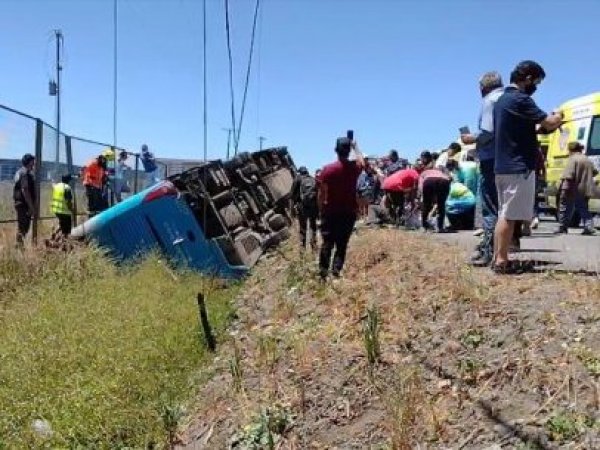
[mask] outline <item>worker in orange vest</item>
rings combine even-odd
[[[92,217],[108,208],[108,203],[107,198],[104,194],[108,178],[107,165],[106,156],[100,155],[88,163],[83,169],[82,173],[83,183],[88,201],[88,217]]]

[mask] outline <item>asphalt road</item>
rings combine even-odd
[[[521,251],[513,253],[513,257],[534,262],[536,269],[543,269],[574,272],[583,272],[594,274],[600,274],[600,230],[597,230],[597,236],[581,236],[581,229],[571,228],[568,235],[556,235],[552,232],[558,228],[557,222],[548,218],[541,220],[538,230],[534,230],[531,236],[521,238]],[[462,232],[439,235],[435,235],[440,239],[449,242],[456,243],[467,252],[472,251],[480,239],[474,236],[472,231],[462,231]]]

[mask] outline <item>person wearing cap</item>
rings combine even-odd
[[[34,175],[35,157],[28,153],[23,156],[21,160],[22,166],[15,174],[14,178],[13,197],[17,220],[17,230],[16,241],[18,247],[23,247],[24,240],[29,231],[32,219],[36,216],[37,201]]]
[[[578,142],[570,142],[568,145],[569,157],[567,164],[561,176],[559,207],[559,221],[560,225],[557,234],[568,233],[568,228],[575,211],[579,214],[584,226],[582,235],[591,235],[596,234],[593,225],[593,220],[588,208],[589,199],[594,196],[596,189],[594,178],[596,171],[592,162],[582,153],[584,148],[582,144]]]
[[[298,170],[298,174],[292,186],[292,199],[298,220],[300,233],[300,241],[302,249],[306,248],[307,238],[307,228],[309,224],[311,231],[310,243],[313,250],[317,249],[317,221],[318,215],[317,192],[318,192],[316,180],[310,174],[306,167],[302,166]]]
[[[535,197],[535,179],[536,157],[539,145],[537,137],[536,125],[540,124],[547,131],[555,130],[561,125],[563,116],[560,112],[548,114],[540,109],[531,97],[546,75],[542,67],[534,61],[527,60],[519,63],[511,73],[510,84],[496,102],[493,110],[495,155],[494,166],[496,187],[498,194],[498,220],[495,228],[494,257],[492,268],[496,273],[503,274],[515,273],[521,270],[520,265],[509,261],[508,254],[516,223],[520,221],[531,221],[533,216],[533,208]]]
[[[72,227],[73,203],[73,197],[71,188],[69,184],[72,179],[71,175],[63,175],[60,182],[53,184],[52,197],[51,211],[58,218],[60,230],[65,237],[70,235]]]
[[[321,216],[321,224],[322,244],[319,261],[321,279],[326,279],[330,271],[334,277],[338,277],[344,265],[348,243],[354,227],[357,215],[357,180],[365,165],[364,159],[355,141],[344,137],[337,139],[335,149],[338,160],[325,166],[320,174],[318,200]],[[349,158],[351,150],[354,150],[356,158],[353,162]],[[333,262],[331,257],[333,252]]]
[[[106,156],[100,155],[89,163],[82,169],[82,183],[84,186],[88,203],[88,216],[91,218],[108,208],[108,202],[104,192],[108,177]]]

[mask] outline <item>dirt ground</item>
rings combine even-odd
[[[352,240],[344,278],[323,285],[317,281],[314,255],[303,255],[292,245],[265,258],[254,271],[238,299],[238,315],[227,342],[221,342],[214,364],[214,377],[201,389],[195,408],[181,435],[181,449],[245,448],[316,449],[507,448],[530,449],[543,448],[600,449],[600,281],[597,276],[568,275],[550,272],[501,277],[485,269],[472,270],[463,264],[465,256],[457,246],[431,239],[421,233],[386,230],[361,230]]]

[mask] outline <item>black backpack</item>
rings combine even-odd
[[[316,204],[317,198],[317,184],[315,179],[308,175],[304,175],[306,176],[301,176],[300,183],[300,201],[302,205],[308,206]]]

